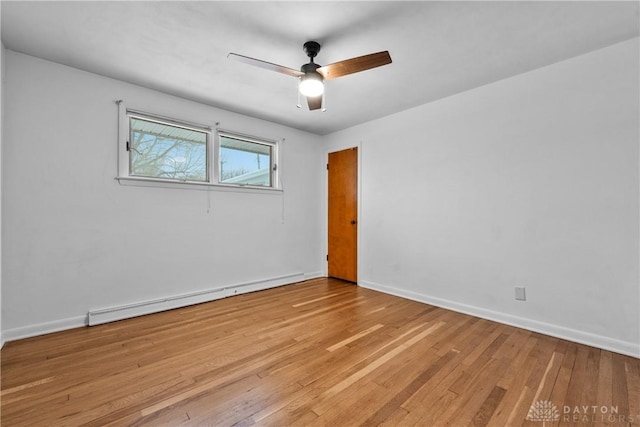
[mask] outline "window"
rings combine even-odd
[[[134,115],[129,115],[129,128],[130,176],[161,178],[185,181],[193,181],[206,182],[208,177],[208,166],[207,157],[209,133],[206,129],[198,129],[178,124],[144,118]]]
[[[273,145],[265,142],[260,142],[224,133],[219,133],[219,183],[231,184],[248,185],[267,187],[272,187],[273,153]]]
[[[278,144],[273,141],[232,132],[217,130],[213,139],[214,134],[210,127],[148,114],[126,109],[119,102],[122,126],[120,135],[119,174],[118,179],[121,183],[133,185],[162,185],[178,188],[186,185],[196,189],[204,186],[214,186],[231,190],[235,187],[262,189],[278,189],[277,162]]]

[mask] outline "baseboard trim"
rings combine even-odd
[[[638,358],[640,358],[640,345],[631,342],[619,340],[600,335],[526,318],[498,312],[480,307],[464,304],[453,301],[367,281],[360,281],[359,285],[365,288],[428,304],[454,311],[528,330],[578,343],[587,345]]]
[[[202,291],[176,295],[154,300],[138,302],[120,306],[104,308],[89,311],[87,315],[9,329],[1,332],[2,343],[80,327],[97,325],[114,321],[140,316],[211,301],[231,296],[283,286],[318,277],[323,277],[320,272],[306,273],[299,272],[267,279],[238,283]]]
[[[195,304],[211,301],[226,297],[225,288],[218,288],[205,291],[153,300],[89,311],[87,316],[88,326],[94,326],[102,324],[125,319],[169,310]]]
[[[305,279],[305,274],[301,272],[277,277],[229,285],[217,288],[167,297],[160,299],[138,302],[130,304],[88,311],[88,325],[92,326],[139,316],[211,301],[227,297],[285,285],[297,282]]]
[[[59,320],[9,329],[2,332],[3,343],[47,334],[75,328],[86,326],[86,316],[78,316],[75,317]]]
[[[308,280],[325,277],[327,276],[321,271],[317,271],[319,272],[307,273],[305,273],[304,276],[304,280]]]

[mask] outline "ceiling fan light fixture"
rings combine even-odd
[[[305,96],[310,111],[321,109],[325,112],[324,80],[329,80],[367,70],[391,63],[392,61],[388,51],[382,51],[345,60],[322,66],[316,64],[314,60],[321,48],[320,43],[313,41],[309,41],[303,44],[303,50],[309,58],[310,62],[301,66],[300,70],[294,69],[234,53],[229,53],[228,57],[246,63],[266,69],[298,78],[299,82],[298,100],[297,107],[301,108],[300,95]]]
[[[316,97],[322,95],[324,92],[324,87],[323,80],[322,76],[318,73],[314,71],[305,73],[305,75],[300,78],[299,90],[301,94],[307,97]]]

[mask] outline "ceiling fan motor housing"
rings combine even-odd
[[[310,62],[310,63],[302,65],[301,70],[303,72],[306,74],[312,73],[316,73],[316,70],[321,67],[319,65],[312,62]]]
[[[318,42],[312,41],[307,41],[303,46],[303,50],[311,60],[313,63],[313,58],[316,57],[319,52],[321,48],[321,46]]]
[[[315,70],[321,67],[313,62],[313,58],[317,55],[321,48],[320,44],[314,41],[308,41],[303,45],[303,49],[307,55],[310,59],[310,63],[302,65],[301,71],[305,73],[305,77],[302,79],[308,78],[323,81],[322,75]]]

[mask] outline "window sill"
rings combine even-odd
[[[185,189],[207,191],[218,191],[233,192],[267,194],[277,195],[283,193],[283,189],[271,188],[267,188],[248,185],[235,185],[217,184],[189,181],[180,181],[140,177],[120,176],[115,178],[120,185],[144,187],[155,187],[177,189]]]

